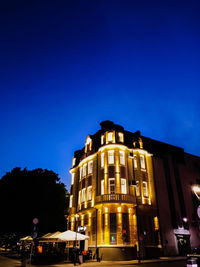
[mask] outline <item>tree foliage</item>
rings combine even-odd
[[[66,230],[66,221],[64,216],[64,212],[67,207],[67,192],[63,183],[61,183],[57,174],[52,171],[40,169],[31,170],[24,169],[22,170],[16,166],[12,171],[5,174],[0,181],[0,234],[9,233],[15,233],[21,235],[30,235],[32,231],[32,224],[33,218],[38,218],[39,220],[38,230],[40,235],[50,232],[61,231]]]

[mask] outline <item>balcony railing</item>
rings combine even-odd
[[[96,196],[96,204],[98,203],[107,202],[128,203],[136,203],[136,201],[135,196],[126,194],[103,194],[105,195]]]

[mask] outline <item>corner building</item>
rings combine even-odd
[[[177,236],[184,232],[186,243],[185,247],[190,247],[190,233],[186,224],[184,225],[181,218],[187,218],[186,211],[184,204],[183,190],[177,187],[180,180],[180,174],[176,162],[183,161],[185,155],[182,149],[172,146],[141,136],[139,131],[132,133],[124,130],[124,128],[109,121],[105,121],[100,124],[102,128],[96,134],[87,136],[83,150],[75,151],[71,171],[71,184],[68,223],[68,229],[86,234],[91,238],[80,245],[82,249],[90,249],[94,251],[99,247],[99,255],[105,260],[115,260],[132,259],[136,258],[139,252],[141,258],[145,258],[154,257],[162,255],[175,255],[180,254],[179,241]],[[195,243],[200,242],[197,237]],[[185,168],[181,171],[185,172]],[[174,179],[175,186],[172,179]]]

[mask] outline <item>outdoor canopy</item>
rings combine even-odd
[[[90,237],[79,233],[77,233],[69,230],[67,231],[66,231],[62,233],[57,236],[60,240],[64,241],[68,241],[83,240],[88,240],[89,238]]]

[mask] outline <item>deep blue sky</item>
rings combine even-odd
[[[13,1],[5,0],[0,2],[0,150],[1,154],[0,165],[0,177],[16,166],[31,169],[40,167],[50,169],[58,173],[63,182],[69,187],[70,181],[69,171],[74,151],[83,147],[87,134],[93,134],[100,128],[99,123],[103,120],[112,120],[130,131],[140,130],[142,135],[182,147],[189,153],[200,156],[200,125],[199,121],[200,115],[200,4],[199,0],[178,1],[174,0],[163,1],[135,0],[92,0],[88,1],[62,0],[47,1],[43,0]]]

